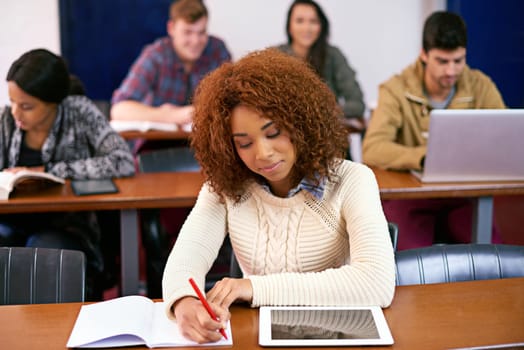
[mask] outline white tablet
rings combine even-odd
[[[393,339],[381,308],[377,306],[367,307],[261,307],[259,311],[259,345],[264,346],[355,346],[380,345],[393,345]]]

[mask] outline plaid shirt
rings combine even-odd
[[[191,72],[186,73],[182,62],[173,48],[171,37],[163,37],[146,46],[131,68],[128,74],[118,89],[114,91],[112,98],[112,104],[125,100],[135,100],[156,107],[168,102],[177,105],[189,105],[194,90],[199,82],[205,75],[218,67],[223,63],[231,60],[231,56],[223,41],[210,35],[208,42],[201,56],[194,64]]]

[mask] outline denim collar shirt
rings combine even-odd
[[[312,181],[306,178],[303,178],[298,185],[290,190],[287,195],[287,199],[295,195],[302,190],[304,190],[308,192],[316,198],[317,200],[321,200],[323,196],[325,187],[325,178],[323,177],[319,179],[319,184],[315,185]],[[265,182],[261,184],[263,188],[270,193],[272,193],[269,184]]]

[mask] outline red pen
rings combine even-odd
[[[199,299],[207,311],[211,318],[217,321],[219,321],[217,316],[215,314],[206,300],[204,296],[193,279],[194,278],[189,278],[189,281],[192,287],[196,293]],[[227,341],[228,338],[224,329],[222,327],[219,331]]]

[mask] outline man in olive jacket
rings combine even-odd
[[[424,25],[422,48],[419,58],[399,74],[394,76],[380,86],[378,104],[372,115],[363,143],[363,161],[369,165],[387,169],[398,170],[422,169],[426,152],[429,123],[429,112],[436,108],[463,109],[478,109],[482,108],[499,109],[506,107],[496,86],[490,78],[478,70],[469,68],[466,64],[466,46],[467,40],[466,25],[459,15],[439,10],[428,17]],[[438,215],[443,221],[438,223],[444,234],[444,239],[456,242],[466,242],[470,240],[472,210],[470,201],[462,199],[383,201],[384,209],[388,220],[396,222],[399,226],[399,250],[434,244],[434,230]]]

